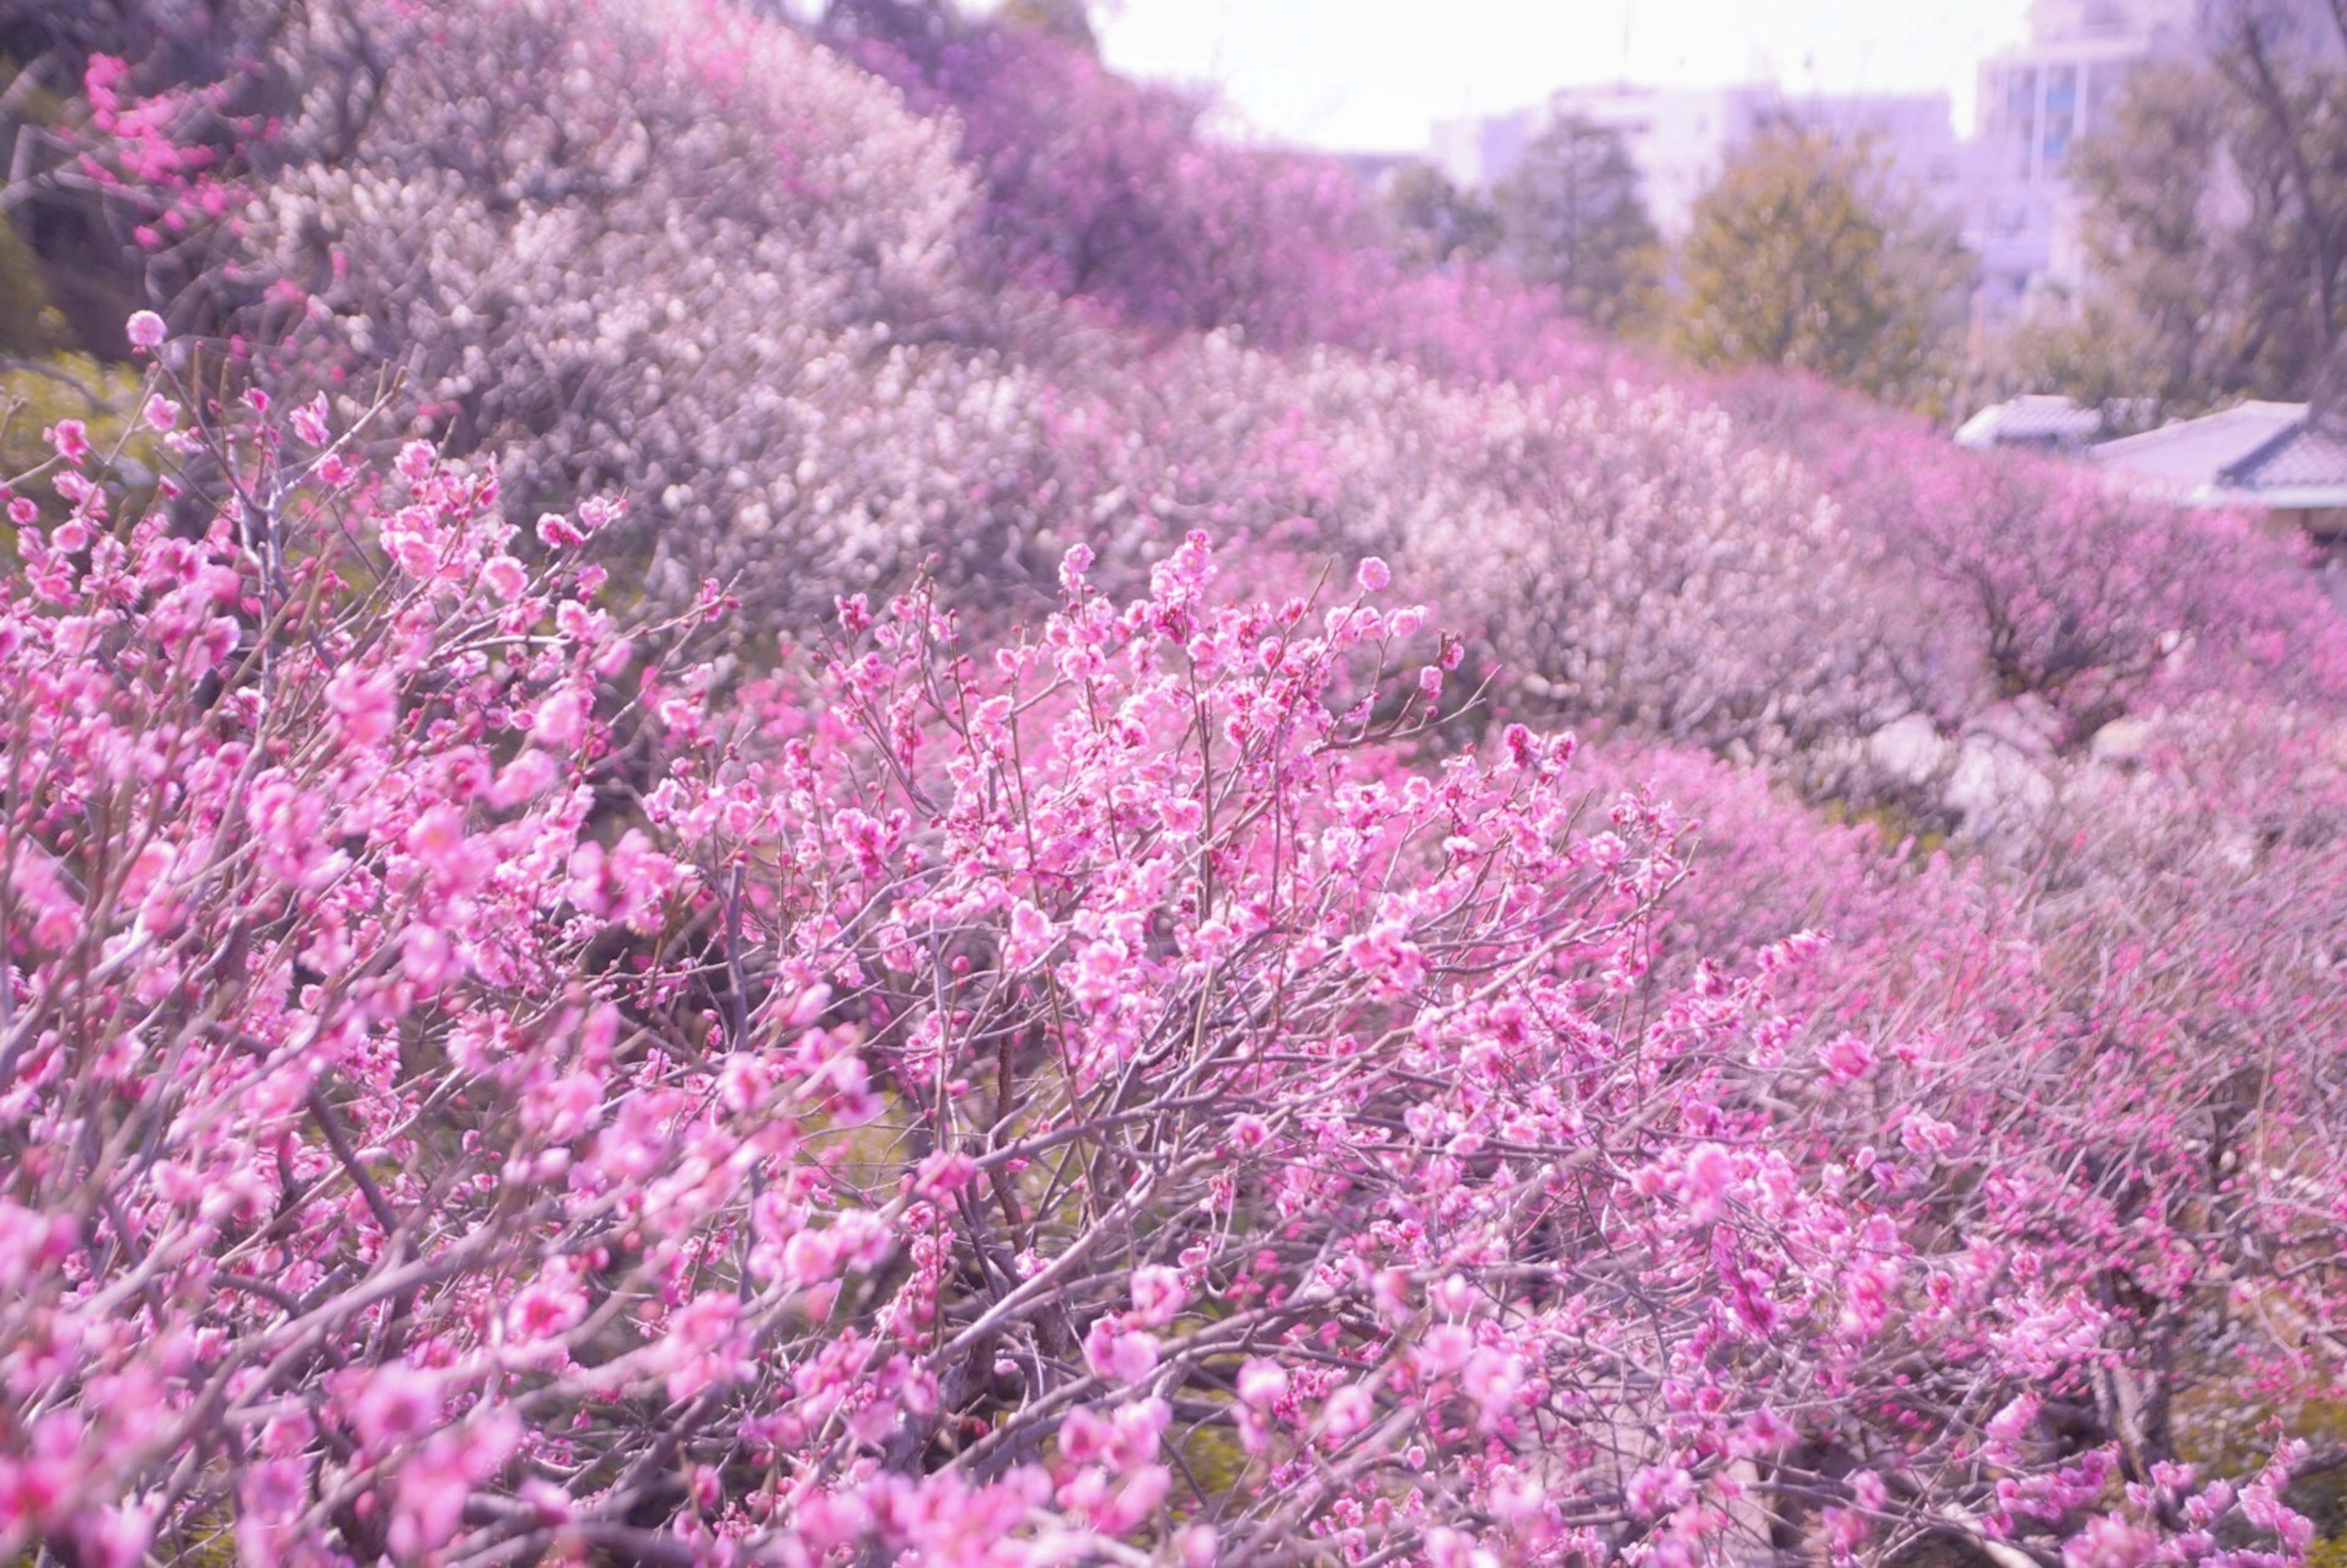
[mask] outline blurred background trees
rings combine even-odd
[[[1532,140],[1515,173],[1499,187],[1495,199],[1508,258],[1526,281],[1557,290],[1566,311],[1609,332],[1623,333],[1647,324],[1662,306],[1665,256],[1660,236],[1641,196],[1639,174],[1616,131],[1565,116]]]
[[[1503,236],[1501,214],[1477,192],[1461,190],[1433,164],[1413,159],[1391,172],[1384,191],[1384,216],[1388,241],[1403,264],[1418,267],[1439,266],[1459,260],[1486,261],[1495,253]]]
[[[2192,51],[2139,72],[2126,86],[2110,130],[2079,145],[2070,169],[2083,199],[2089,280],[2082,297],[2024,325],[2012,346],[2014,379],[2096,403],[2115,395],[2151,399],[2160,414],[2191,414],[2244,397],[2302,401],[2318,393],[2347,325],[2347,6],[2262,0],[2206,0]]]
[[[1788,125],[1766,131],[1731,159],[1715,184],[1696,202],[1679,261],[1682,294],[1675,338],[1682,352],[1699,364],[1758,364],[1806,371],[1890,402],[1941,410],[1946,403],[1969,269],[1953,229],[1895,187],[1870,148]]]

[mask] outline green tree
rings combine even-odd
[[[2317,391],[2347,336],[2347,6],[2259,0],[2213,0],[2203,9],[2199,55],[2137,72],[2119,99],[2109,126],[2079,148],[2071,171],[2086,206],[2085,231],[2094,302],[2137,344],[2137,392],[2157,397],[2168,412],[2189,412],[2245,395],[2303,399]]]
[[[1007,0],[996,15],[1004,21],[1041,30],[1097,57],[1101,50],[1087,0]]]
[[[1440,265],[1461,256],[1476,260],[1489,259],[1498,248],[1501,236],[1500,220],[1491,204],[1473,192],[1461,190],[1431,164],[1415,160],[1397,167],[1386,179],[1381,194],[1383,213],[1392,249],[1404,262],[1419,266]]]
[[[1524,278],[1558,289],[1567,310],[1609,331],[1630,331],[1650,320],[1660,297],[1665,254],[1640,193],[1640,177],[1616,130],[1564,116],[1532,141],[1517,169],[1496,193],[1506,252]]]
[[[2162,400],[2159,379],[2147,368],[2159,362],[2159,344],[2141,317],[2105,295],[2090,294],[2084,299],[2055,297],[2031,302],[2020,320],[1992,343],[1965,391],[1963,405],[1971,409],[2021,394],[2057,391],[2103,413],[2106,435],[2133,434],[2150,427],[2178,405]]]
[[[1841,142],[1817,131],[1778,126],[1766,129],[1737,151],[1695,205],[1678,261],[1684,295],[1675,333],[1678,348],[1700,364],[1754,364],[1804,370],[1884,400],[1943,414],[1951,398],[1971,265],[1951,226],[1898,187],[1869,142]]]

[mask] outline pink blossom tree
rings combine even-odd
[[[643,1560],[1219,1560],[1306,1539],[1339,1556],[1443,1563],[1713,1553],[1808,1535],[1889,1555],[1913,1540],[2176,1543],[2202,1562],[2304,1534],[2280,1495],[2301,1452],[2238,1488],[2167,1464],[2113,1509],[2137,1450],[2052,1410],[2139,1369],[2134,1306],[2109,1296],[2050,1156],[2008,1176],[1993,1122],[1946,1115],[2008,1079],[1993,1055],[1810,1036],[1776,1001],[1812,940],[1768,948],[1749,971],[1650,972],[1652,917],[1685,877],[1677,819],[1637,796],[1593,819],[1566,742],[1510,727],[1486,756],[1413,766],[1410,738],[1457,700],[1441,667],[1389,669],[1419,621],[1376,562],[1316,602],[1217,604],[1204,537],[1181,546],[1133,602],[1099,596],[1071,555],[1062,612],[989,661],[965,654],[932,600],[847,605],[823,669],[729,685],[674,646],[687,626],[620,627],[592,606],[597,568],[520,563],[497,482],[410,446],[387,471],[359,462],[325,406],[210,408],[180,344],[156,345],[176,365],[149,407],[192,465],[169,513],[120,518],[78,432],[54,432],[64,515],[14,517],[21,568],[0,591],[7,684],[5,1059],[0,1544],[112,1563],[196,1553],[220,1533],[251,1560],[470,1562],[582,1551]],[[2328,1144],[2262,1145],[2289,1212],[2253,1266],[2270,1305],[2336,1323],[2316,1259]],[[2258,1126],[2313,1128],[2315,1079],[2273,1080]],[[1901,1117],[1859,1093],[1888,1048],[1925,1091]],[[535,525],[557,561],[610,518],[593,504]]]

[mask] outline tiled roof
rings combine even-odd
[[[2064,396],[2024,395],[1983,408],[1965,422],[1954,436],[1958,445],[1973,447],[2034,441],[2084,442],[2100,430],[2103,415]]]
[[[2302,424],[2229,472],[2225,478],[2233,486],[2250,490],[2303,489],[2347,487],[2347,433],[2310,421]]]
[[[2096,460],[2152,480],[2168,482],[2189,488],[2222,485],[2228,473],[2264,453],[2268,447],[2304,425],[2309,412],[2306,405],[2250,402],[2204,418],[2176,422],[2147,433],[2094,446],[2090,455]]]

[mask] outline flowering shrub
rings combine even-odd
[[[969,198],[941,128],[907,115],[891,90],[782,26],[696,0],[567,0],[562,4],[313,8],[279,45],[279,69],[313,90],[247,145],[224,244],[233,292],[213,276],[210,311],[182,299],[177,313],[252,343],[283,376],[359,404],[388,372],[404,377],[412,434],[499,458],[507,492],[533,505],[564,507],[584,494],[624,494],[630,516],[605,534],[601,553],[661,602],[681,608],[712,572],[734,579],[763,614],[812,619],[846,584],[905,575],[933,552],[950,579],[1019,560],[1036,382],[982,351],[981,302],[957,260]],[[169,103],[147,100],[108,115],[96,159],[143,228],[176,220],[188,198],[170,181],[143,177],[171,145]],[[392,63],[355,121],[341,77],[318,64],[354,51]],[[91,91],[111,93],[119,67],[101,57]],[[971,509],[993,509],[997,528],[969,527]]]
[[[294,413],[210,435],[168,516],[138,521],[64,420],[30,478],[6,628],[8,786],[5,1225],[0,1367],[20,1411],[0,1435],[0,1554],[38,1539],[93,1561],[238,1539],[248,1555],[1235,1558],[1314,1538],[1332,1555],[1450,1563],[2000,1544],[2082,1562],[2291,1557],[2305,1544],[2292,1487],[2342,1456],[2255,1430],[2266,1411],[2314,1436],[2341,1376],[2338,626],[2291,559],[2239,526],[2106,494],[2044,464],[1982,461],[1784,378],[1670,392],[1473,272],[1401,278],[1314,247],[1231,272],[1262,160],[1208,158],[1178,114],[1137,145],[1045,134],[1007,83],[1061,82],[1079,128],[1132,109],[1088,61],[1005,55],[958,87],[963,143],[834,56],[722,5],[579,0],[373,15],[401,44],[374,112],[346,124],[322,77],[237,194],[163,145],[209,98],[109,99],[124,202],[188,239]],[[1907,856],[1655,737],[1769,761],[1778,782],[1946,823],[1973,751],[2007,764],[1961,864]],[[1063,188],[1118,235],[1227,196],[1232,224],[1075,273],[1045,218]],[[378,463],[351,417],[384,366],[477,466]],[[876,616],[849,596],[934,554],[939,588]],[[1604,732],[1573,767],[1504,721],[1532,712]],[[729,656],[674,655],[674,628],[603,619],[645,592]],[[1181,176],[1167,197],[1094,167],[1144,154]],[[1192,526],[1234,542],[1244,586],[1215,588]],[[824,674],[767,651],[834,627]],[[1449,641],[1368,562],[1439,597]],[[204,411],[190,383],[164,389],[149,427]],[[1891,726],[1947,749],[1891,767]],[[349,42],[315,16],[298,45],[328,58]],[[1135,341],[1115,323],[1241,329]],[[1044,599],[1061,612],[1022,641],[1003,628]],[[1499,719],[1461,702],[1492,664]]]
[[[1332,160],[1221,145],[1198,134],[1203,105],[1172,89],[1132,84],[1114,77],[1092,54],[1039,27],[986,22],[958,26],[944,36],[859,41],[854,56],[903,87],[924,111],[951,113],[960,132],[960,151],[984,192],[985,233],[999,265],[1056,293],[1095,300],[1129,324],[1180,331],[1238,327],[1258,342],[1283,346],[1329,339],[1356,314],[1373,250],[1348,178]]]
[[[1790,449],[1838,500],[1850,533],[1885,569],[1899,593],[1881,595],[1898,687],[1907,706],[1949,733],[2003,722],[2003,733],[2024,730],[2045,751],[2077,751],[2112,720],[2188,703],[2206,693],[2332,707],[2347,691],[2347,641],[2318,583],[2287,543],[2261,536],[2244,518],[2179,507],[2113,489],[2093,470],[2025,456],[1977,455],[1952,447],[1914,421],[1855,405],[1847,395],[1785,378],[1726,384],[1724,401],[1759,438]]]
[[[2236,526],[2117,499],[2039,463],[1989,464],[1782,378],[1709,386],[1736,417],[1706,412],[1475,271],[1402,277],[1348,238],[1339,218],[1282,228],[1284,164],[1199,140],[1191,111],[1034,29],[983,24],[862,49],[948,120],[922,121],[886,86],[774,23],[684,0],[573,0],[548,8],[484,1],[417,13],[376,5],[309,17],[283,46],[282,74],[316,88],[251,148],[248,193],[225,197],[210,143],[172,151],[190,94],[136,101],[102,58],[91,84],[123,198],[153,224],[229,212],[210,286],[248,299],[223,320],[273,349],[282,373],[351,399],[386,369],[406,375],[421,432],[500,459],[507,491],[532,508],[610,490],[630,505],[597,547],[630,589],[680,610],[718,575],[762,626],[817,624],[841,592],[907,579],[925,561],[954,602],[998,625],[1048,605],[1052,564],[1071,543],[1092,547],[1103,589],[1123,592],[1194,522],[1302,560],[1385,555],[1439,594],[1520,710],[1769,759],[1810,793],[1897,803],[1924,823],[2002,823],[2113,720],[2156,713],[2206,691],[2336,699],[2338,630],[2296,568]],[[360,40],[393,62],[355,120],[340,67]],[[1112,321],[1169,328],[1230,321],[1235,330],[1135,344]]]
[[[1282,602],[1218,602],[1203,535],[1161,561],[1144,597],[1106,598],[1070,555],[1059,614],[983,658],[929,596],[844,605],[825,658],[743,684],[691,655],[692,626],[615,623],[574,549],[610,519],[594,502],[534,525],[546,562],[526,567],[497,477],[412,446],[377,468],[323,404],[213,409],[194,367],[143,322],[137,336],[177,368],[149,406],[188,465],[159,511],[121,516],[103,484],[16,518],[23,568],[0,586],[5,851],[1,885],[0,1547],[116,1563],[233,1551],[251,1562],[509,1561],[570,1553],[656,1561],[1218,1562],[1308,1542],[1335,1558],[1450,1563],[1718,1556],[1788,1540],[1881,1556],[1949,1536],[2119,1561],[2277,1562],[2306,1539],[2280,1491],[2318,1457],[2285,1446],[2260,1474],[2202,1478],[2162,1453],[2136,1392],[2172,1371],[2137,1283],[2206,1244],[2218,1288],[2307,1331],[2269,1376],[2306,1388],[2335,1376],[2338,1082],[2320,1050],[2222,1103],[2224,1148],[2254,1151],[2256,1182],[2142,1214],[2138,1184],[2192,1173],[2201,1134],[2160,1116],[2185,1058],[2147,1059],[2129,1120],[2106,1074],[2070,1087],[2093,1030],[2005,1030],[2003,994],[1950,1000],[1981,1029],[1829,1037],[1785,1010],[1815,938],[1768,946],[1746,970],[1652,963],[1654,920],[1686,876],[1680,819],[1640,794],[1593,810],[1567,741],[1506,726],[1481,754],[1421,764],[1412,739],[1462,700],[1374,559],[1341,588]],[[95,461],[60,427],[54,480]]]

